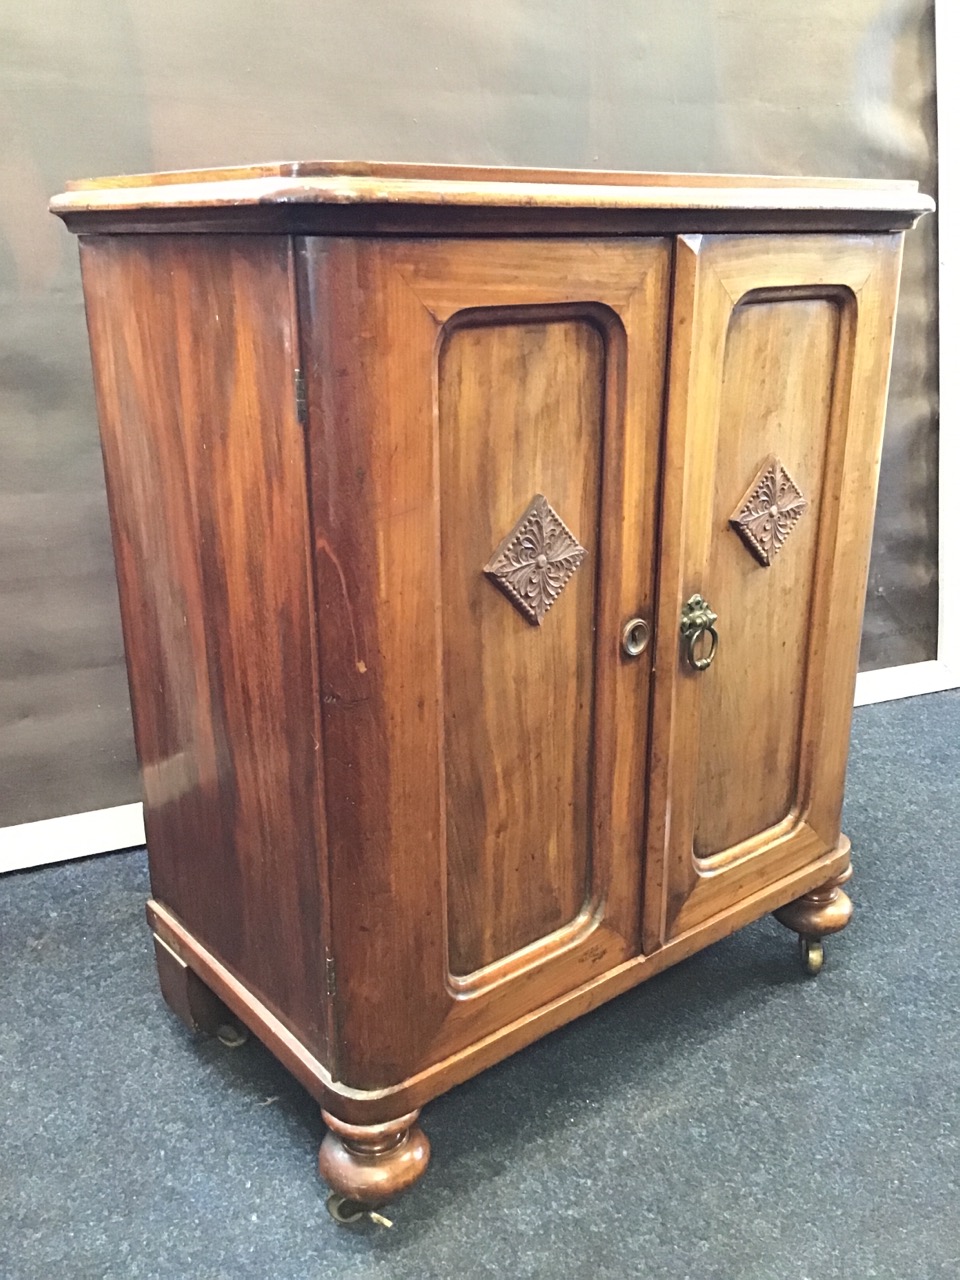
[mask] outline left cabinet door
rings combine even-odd
[[[625,657],[620,640],[628,618],[651,620],[669,248],[667,241],[306,239],[298,249],[316,563],[337,1044],[336,1078],[366,1089],[395,1084],[533,1011],[637,953],[650,652]]]

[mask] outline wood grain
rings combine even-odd
[[[652,610],[668,247],[662,239],[631,245],[551,241],[532,255],[522,243],[308,240],[301,244],[302,325],[309,404],[333,930],[342,1077],[355,1087],[381,1087],[442,1057],[634,952],[639,916],[650,655],[628,662],[618,652],[623,619]],[[450,426],[450,350],[462,366],[468,349],[473,360],[513,361],[519,382],[488,387],[494,411],[475,422],[521,444],[571,518],[602,531],[590,558],[604,575],[593,615],[590,571],[580,572],[546,618],[539,636],[572,635],[572,650],[550,660],[576,663],[576,678],[594,698],[593,722],[610,727],[590,745],[565,744],[566,760],[592,760],[591,773],[576,782],[581,800],[552,856],[532,864],[524,906],[519,875],[496,878],[476,837],[503,825],[501,848],[519,867],[537,818],[522,819],[493,790],[484,798],[495,806],[481,822],[478,807],[451,862],[454,892],[448,908],[450,824],[468,786],[468,736],[475,731],[473,765],[491,786],[490,749],[515,762],[518,749],[506,738],[484,746],[495,694],[476,680],[477,640],[455,653],[463,587],[445,559],[455,513],[463,523],[450,556],[473,564],[475,599],[516,638],[528,639],[529,626],[481,572],[488,558],[531,497],[505,460],[487,468],[492,491],[469,485],[471,440],[461,461]],[[488,950],[457,951],[457,935],[482,904],[463,901],[465,889],[487,891],[507,887],[512,918],[490,925]],[[457,716],[472,697],[473,719],[452,737],[454,805],[444,802],[448,693]],[[599,346],[604,348],[602,423],[620,444],[596,458]],[[448,920],[454,916],[454,971],[529,938],[527,944],[464,978],[451,970]],[[553,368],[569,404],[559,404],[543,363],[560,350],[579,361],[570,374]],[[578,426],[594,419],[593,437],[561,467],[559,445],[574,449],[569,414]],[[384,974],[398,990],[417,990],[417,1010],[383,996]],[[506,707],[526,696],[523,724],[537,725],[532,689],[504,694]],[[603,468],[599,489],[617,517],[597,522],[597,465]],[[592,788],[589,848],[583,847],[587,788]],[[549,928],[583,906],[569,924],[531,939],[534,929]],[[523,372],[517,337],[532,334]],[[569,896],[545,913],[558,883]],[[559,818],[540,814],[537,839]],[[502,325],[508,307],[518,325]],[[594,624],[602,645],[586,637]],[[469,856],[481,870],[468,877]]]
[[[739,901],[698,927],[672,939],[648,956],[634,956],[522,1014],[494,1024],[490,1030],[409,1077],[383,1088],[358,1089],[332,1077],[326,1066],[303,1045],[273,1013],[168,912],[157,903],[148,903],[148,918],[156,933],[188,959],[192,968],[241,1019],[325,1109],[345,1122],[367,1125],[390,1122],[414,1110],[554,1030],[587,1013],[762,916],[802,898],[844,872],[850,861],[848,840],[842,839],[838,849],[778,882],[744,894]]]
[[[693,224],[703,231],[906,229],[934,204],[918,192],[915,183],[603,172],[523,170],[321,162],[287,163],[228,169],[110,178],[73,183],[68,191],[53,198],[50,208],[74,230],[122,233],[163,230],[173,218],[183,230],[275,231],[290,234],[634,234],[689,230]]]
[[[178,951],[154,933],[154,951],[161,994],[169,1007],[190,1031],[212,1035],[230,1021],[231,1014],[225,1005],[197,975]]]
[[[918,183],[909,180],[830,178],[821,177],[691,174],[581,169],[541,169],[506,166],[478,166],[340,160],[280,161],[244,166],[119,175],[69,181],[66,190],[79,192],[114,187],[135,188],[267,178],[361,177],[385,180],[396,179],[469,182],[477,184],[518,182],[551,185],[559,184],[636,186],[731,187],[754,187],[818,189],[918,191]]]
[[[589,319],[511,321],[509,311],[484,315],[485,324],[460,324],[447,334],[439,361],[440,530],[443,643],[448,931],[451,973],[465,976],[572,921],[587,904],[592,837],[595,636],[605,360],[603,335]],[[480,571],[536,492],[544,494],[588,554],[540,626],[533,626]]]
[[[699,859],[720,854],[786,819],[797,804],[802,720],[810,639],[812,596],[824,490],[839,480],[823,473],[840,329],[841,301],[829,298],[785,297],[767,302],[762,291],[734,309],[726,338],[720,401],[711,521],[713,537],[704,583],[712,606],[719,613],[722,649],[713,678],[701,683],[697,779],[694,792],[694,852]],[[763,568],[727,526],[766,457],[774,455],[798,483],[809,504],[771,565]]]
[[[871,522],[874,503],[902,237],[684,238],[677,245],[664,499],[645,931],[647,945],[697,925],[754,886],[775,880],[837,846]],[[739,498],[728,468],[742,468],[745,489],[760,458],[737,457],[754,431],[758,449],[796,450],[796,468],[823,469],[816,520],[807,512],[773,566],[764,570],[752,560],[726,521]],[[683,603],[694,591],[712,597],[722,639],[711,669],[695,673],[678,652],[675,627]],[[786,714],[785,741],[774,743],[762,779],[746,776],[764,754],[737,719],[737,698],[771,742],[779,707]],[[800,596],[787,614],[775,580],[784,566]],[[709,866],[698,865],[697,814],[702,825],[699,850],[710,854]],[[757,644],[758,629],[774,638],[770,645]],[[701,762],[701,741],[708,743],[709,759]]]
[[[165,997],[192,1026],[210,1026],[223,1000],[321,1102],[329,1125],[320,1170],[340,1192],[376,1204],[421,1176],[430,1153],[415,1116],[424,1101],[771,909],[812,938],[846,923],[849,844],[838,829],[903,228],[930,204],[912,185],[313,163],[93,182],[54,203],[70,225],[97,231],[81,251],[146,814],[154,900],[148,906]],[[542,494],[589,554],[535,626],[483,570],[535,494]],[[761,467],[776,458],[800,486],[808,505],[775,559],[763,565],[729,523]],[[695,672],[679,642],[680,609],[697,592],[715,607],[720,644],[712,666]],[[652,644],[631,658],[620,647],[625,622],[649,622]],[[878,234],[743,234],[831,227]]]
[[[93,240],[82,245],[82,261],[138,753],[141,767],[153,891],[316,1051],[325,1054],[322,940],[318,925],[323,849],[304,456],[292,378],[297,343],[289,243],[281,239],[170,238]]]

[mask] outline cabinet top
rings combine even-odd
[[[125,175],[67,183],[67,192],[52,198],[50,209],[78,232],[132,232],[176,230],[377,233],[624,233],[649,231],[780,230],[891,230],[907,228],[935,205],[912,181],[476,167],[368,162],[315,161],[270,163],[246,167]]]

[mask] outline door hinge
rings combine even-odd
[[[326,951],[325,960],[325,983],[327,996],[331,998],[335,997],[337,993],[337,983],[335,961],[333,955]]]
[[[305,380],[303,371],[300,367],[294,369],[294,387],[297,419],[299,424],[306,425],[307,417],[307,405]]]

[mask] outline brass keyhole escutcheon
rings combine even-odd
[[[622,634],[622,650],[627,657],[637,657],[646,649],[650,636],[650,627],[644,618],[636,617],[631,619],[625,624]]]
[[[718,636],[714,625],[717,621],[717,615],[701,595],[695,593],[682,608],[680,627],[681,640],[685,656],[692,667],[699,671],[707,669],[713,663],[718,643]],[[709,637],[709,643],[705,650],[700,650],[700,641],[705,637]]]

